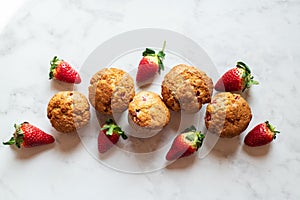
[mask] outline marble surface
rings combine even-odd
[[[0,199],[12,200],[25,199],[82,199],[87,198],[128,199],[191,199],[195,198],[212,199],[300,199],[300,192],[298,186],[300,182],[300,135],[296,132],[300,128],[299,85],[300,41],[300,0],[232,0],[228,1],[214,0],[160,1],[122,0],[17,0],[7,1],[1,0],[0,25],[0,60],[2,72],[1,79],[0,118],[1,142],[7,140],[13,131],[13,124],[28,121],[53,134],[57,140],[55,144],[21,151],[0,144]],[[79,69],[93,50],[98,46],[112,37],[121,33],[140,28],[162,28],[180,33],[192,39],[206,51],[220,74],[241,59],[252,68],[253,74],[260,83],[245,94],[253,112],[253,118],[247,130],[239,137],[231,139],[220,139],[208,155],[201,159],[195,156],[179,160],[165,168],[149,173],[134,174],[117,171],[106,166],[89,154],[77,134],[63,135],[54,130],[46,117],[46,106],[52,95],[58,91],[67,88],[64,84],[48,80],[49,60],[55,54],[65,58]],[[250,148],[243,145],[244,134],[258,123],[267,120],[273,123],[281,132],[272,144],[257,148]]]

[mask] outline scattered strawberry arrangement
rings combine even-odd
[[[260,84],[252,77],[250,68],[244,62],[237,62],[236,67],[228,70],[217,82],[215,85],[215,90],[228,92],[241,91],[243,92],[248,89],[253,85]],[[202,146],[205,136],[192,125],[176,136],[170,148],[165,157],[167,161],[172,161],[180,158],[189,156],[193,154]],[[14,145],[19,148],[28,148],[43,145],[55,143],[55,138],[51,135],[45,132],[33,125],[27,122],[24,122],[19,125],[15,124],[15,132],[9,141],[2,143],[5,145]],[[136,83],[142,83],[150,80],[164,69],[163,61],[166,55],[164,51],[167,43],[164,41],[162,50],[157,53],[153,50],[148,48],[142,53],[143,58],[140,60],[137,71],[136,78]],[[108,119],[101,127],[98,136],[98,149],[99,153],[104,153],[108,151],[118,142],[120,137],[125,140],[128,138],[122,129],[112,119]],[[67,62],[55,56],[50,63],[49,79],[55,79],[66,83],[77,84],[81,83],[81,78],[78,72]],[[276,134],[279,133],[268,121],[256,125],[245,137],[244,142],[246,146],[255,147],[265,145],[271,142],[276,138]]]

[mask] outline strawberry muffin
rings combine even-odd
[[[142,135],[142,132],[149,130],[155,130],[159,131],[170,122],[170,112],[169,110],[162,100],[159,95],[153,92],[146,91],[142,91],[134,96],[133,100],[130,102],[128,110],[128,120],[133,129],[141,132],[140,135]]]
[[[238,94],[234,94],[229,92],[222,92],[215,95],[211,102],[207,105],[205,119],[205,124],[207,128],[210,132],[218,134],[222,137],[227,138],[231,138],[240,135],[248,126],[252,118],[251,110],[248,104],[244,98]]]
[[[175,111],[183,110],[191,113],[195,113],[201,109],[202,105],[210,102],[213,90],[213,83],[210,77],[209,78],[206,74],[195,67],[182,64],[173,67],[165,76],[161,88],[161,94],[166,105],[171,109]]]
[[[89,122],[90,118],[90,107],[87,98],[82,94],[78,92],[74,91],[63,91],[59,92],[52,97],[48,104],[47,111],[47,115],[53,127],[58,131],[64,133],[70,133],[75,131],[85,126]]]
[[[119,113],[125,111],[128,107],[129,102],[131,101],[135,93],[134,82],[131,76],[126,72],[120,69],[114,68],[104,68],[96,73],[90,80],[89,93],[89,100],[92,105],[99,113],[104,114],[111,114],[114,112]]]

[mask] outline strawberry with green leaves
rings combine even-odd
[[[163,59],[164,61],[165,55],[164,50],[166,45],[166,41],[165,40],[163,46],[162,50],[157,53],[153,50],[149,48],[145,48],[147,49],[143,52],[143,57],[140,62],[138,68],[136,79],[137,82],[144,82],[152,78],[158,73],[160,74],[161,70],[164,70]]]
[[[49,79],[54,79],[65,82],[74,84],[78,84],[81,83],[81,78],[79,74],[70,64],[63,60],[58,58],[56,55],[50,62],[51,68],[50,66]]]
[[[197,151],[202,145],[203,141],[205,137],[201,132],[196,130],[195,126],[191,126],[191,127],[186,129],[174,139],[174,140],[171,147],[166,156],[166,159],[169,161],[175,160],[184,157],[189,156]]]
[[[19,148],[23,147],[26,148],[49,144],[53,143],[55,140],[53,136],[46,133],[40,129],[33,125],[27,122],[24,122],[19,125],[15,124],[14,127],[15,127],[15,131],[13,136],[9,141],[5,142],[2,143],[5,145],[15,145]]]
[[[121,127],[117,126],[112,119],[108,119],[102,127],[98,136],[98,149],[100,153],[104,153],[106,152],[116,144],[119,141],[120,135],[124,140],[128,138],[127,137],[124,132],[125,131],[122,131]]]
[[[255,78],[251,75],[251,71],[250,69],[245,63],[241,62],[237,62],[237,63],[236,67],[229,70],[218,80],[214,88],[218,91],[224,91],[228,92],[235,91],[245,91],[245,89],[249,88],[253,85],[255,85],[260,84],[256,81],[252,79]]]
[[[252,129],[246,136],[244,140],[244,143],[249,146],[254,147],[265,145],[271,142],[276,138],[276,134],[280,132],[278,131],[276,131],[274,127],[267,121],[263,123],[261,123],[259,124]]]

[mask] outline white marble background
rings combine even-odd
[[[0,142],[8,139],[13,131],[13,124],[27,120],[46,131],[53,133],[57,139],[57,144],[21,151],[0,144],[0,199],[10,200],[33,199],[85,199],[89,198],[108,199],[276,199],[299,199],[300,170],[300,136],[297,132],[300,127],[299,97],[300,53],[300,0],[199,0],[173,1],[109,0],[9,0],[0,0],[0,64],[1,68],[0,89],[1,93],[0,104]],[[261,121],[270,120],[281,132],[273,143],[264,147],[253,149],[243,146],[243,136],[228,140],[219,140],[213,151],[205,158],[200,160],[194,157],[182,159],[166,168],[155,172],[137,175],[118,172],[104,166],[90,156],[85,150],[77,136],[66,136],[55,132],[46,118],[46,106],[50,97],[64,86],[47,80],[49,59],[55,54],[59,55],[80,67],[94,48],[114,35],[138,28],[163,28],[181,33],[191,38],[204,48],[215,64],[219,72],[223,73],[229,66],[233,66],[237,60],[243,60],[251,67],[255,77],[261,84],[251,89],[247,95],[254,115],[248,130]]]

